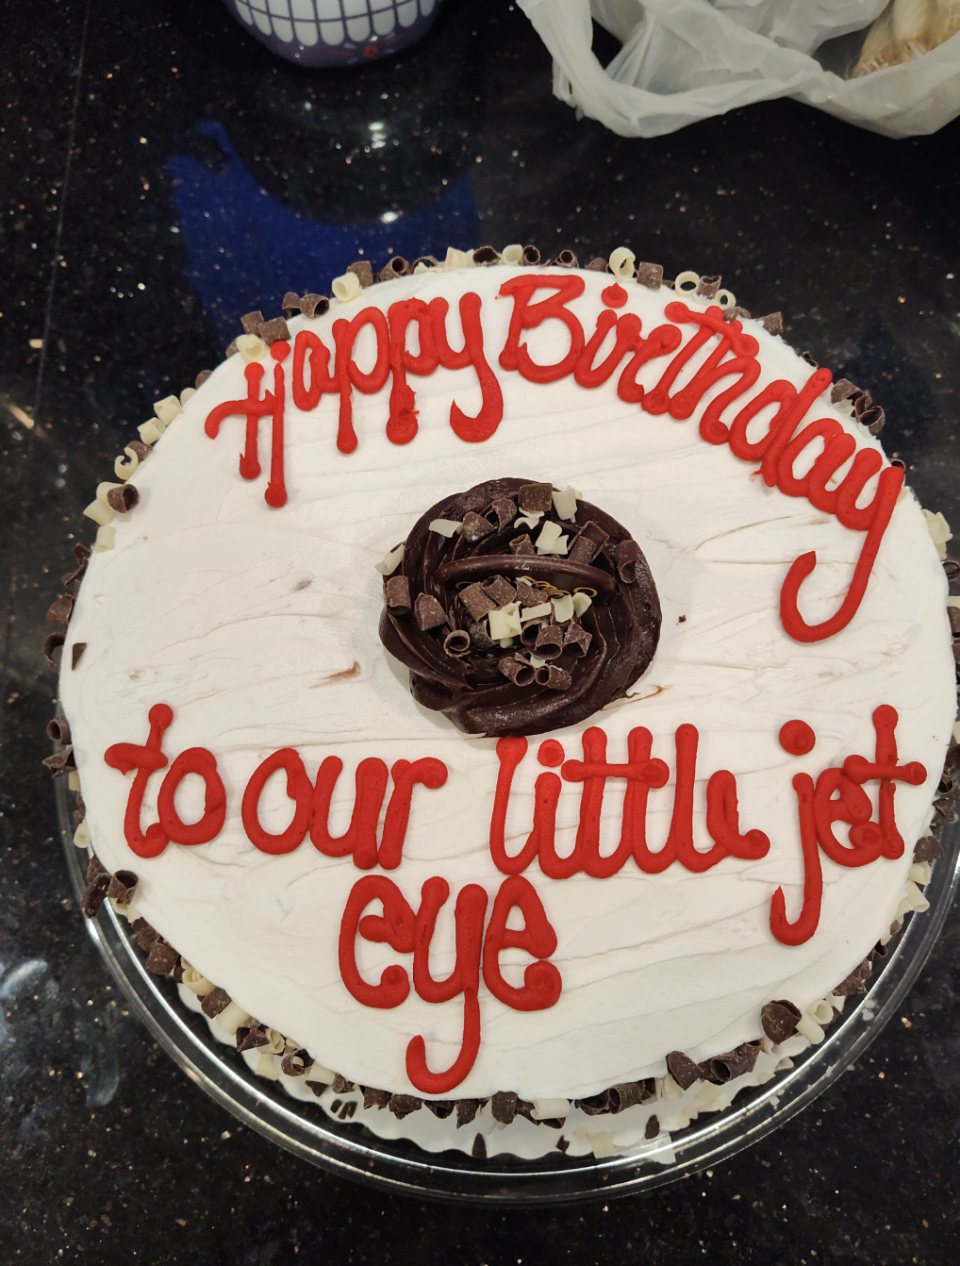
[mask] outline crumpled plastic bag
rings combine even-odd
[[[930,134],[960,114],[960,33],[913,60],[848,79],[824,67],[813,54],[827,41],[865,28],[888,7],[884,0],[591,0],[517,0],[554,58],[554,95],[620,135],[652,137],[672,132],[690,123],[758,101],[789,96],[875,132],[894,137]],[[592,52],[592,17],[624,45],[606,69]]]

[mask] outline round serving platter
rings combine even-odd
[[[828,1028],[825,1040],[794,1059],[796,1064],[765,1085],[741,1092],[729,1109],[704,1113],[693,1123],[638,1155],[603,1159],[551,1156],[535,1161],[503,1158],[479,1162],[455,1151],[429,1155],[409,1142],[380,1140],[360,1125],[333,1121],[318,1106],[291,1099],[274,1083],[253,1075],[240,1057],[211,1038],[205,1020],[182,1007],[173,982],[149,974],[126,922],[106,901],[97,919],[87,921],[87,928],[114,977],[150,1033],[189,1078],[242,1123],[305,1160],[340,1176],[419,1198],[489,1204],[558,1204],[639,1193],[688,1177],[748,1147],[794,1116],[834,1083],[865,1050],[896,1013],[931,952],[950,909],[960,876],[960,828],[955,823],[942,829],[944,856],[933,864],[931,883],[923,890],[931,909],[920,915],[910,915],[865,994],[848,999],[843,1014]],[[58,807],[68,867],[78,898],[85,888],[86,851],[75,847],[65,782],[58,781]]]

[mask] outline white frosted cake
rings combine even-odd
[[[754,321],[714,279],[684,273],[671,282],[624,250],[581,270],[572,257],[485,249],[373,272],[359,264],[334,283],[334,299],[286,295],[286,319],[250,314],[224,362],[179,399],[162,400],[87,512],[99,525],[92,553],[51,610],[61,650],[59,752],[50,761],[82,793],[77,842],[94,850],[84,911],[94,916],[106,897],[130,918],[153,969],[260,1073],[333,1115],[435,1151],[456,1146],[476,1156],[639,1152],[819,1040],[847,994],[863,990],[873,950],[922,898],[936,846],[928,836],[957,707],[945,574],[926,516],[873,435],[883,416],[867,395],[787,347],[774,317]]]

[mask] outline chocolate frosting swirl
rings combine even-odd
[[[661,615],[656,588],[643,554],[623,526],[594,505],[578,500],[574,521],[560,518],[552,506],[549,486],[513,477],[488,481],[438,502],[421,517],[406,540],[401,568],[385,580],[385,608],[378,628],[384,647],[409,669],[412,698],[427,708],[443,712],[462,732],[495,736],[536,734],[578,723],[626,692],[650,664],[659,638]],[[489,608],[501,609],[517,597],[525,610],[579,590],[591,597],[591,605],[578,617],[562,621],[552,614],[527,621],[508,648],[490,636]],[[568,539],[567,555],[537,554],[535,543],[546,523],[554,523]],[[534,529],[515,523],[531,506],[548,502]],[[464,524],[451,538],[429,527],[438,518]]]

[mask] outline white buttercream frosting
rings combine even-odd
[[[450,401],[475,414],[481,397],[472,369],[414,377],[420,431],[405,448],[385,438],[388,391],[352,397],[359,447],[347,456],[336,450],[337,397],[307,415],[286,404],[286,505],[274,510],[262,499],[266,476],[249,483],[237,474],[244,422],[227,418],[216,440],[204,434],[204,419],[217,404],[246,395],[243,357],[230,357],[194,394],[129,480],[141,494],[134,511],[112,518],[113,545],[93,555],[70,624],[61,682],[95,853],[108,869],[137,871],[137,912],[247,1013],[306,1047],[321,1064],[360,1084],[416,1094],[403,1069],[407,1043],[423,1034],[431,1068],[449,1067],[461,1046],[462,999],[431,1006],[412,994],[394,1010],[361,1007],[342,985],[336,952],[340,918],[359,870],[304,843],[289,855],[267,856],[248,843],[239,817],[242,792],[253,771],[274,749],[296,747],[311,777],[330,754],[345,762],[330,823],[335,834],[347,828],[358,761],[439,757],[450,771],[443,789],[416,789],[402,866],[391,875],[415,908],[423,881],[440,874],[455,892],[477,882],[493,897],[501,882],[487,843],[497,768],[494,739],[468,738],[411,700],[406,675],[380,646],[381,562],[435,501],[485,480],[512,475],[569,487],[620,521],[644,549],[664,610],[660,644],[649,669],[627,694],[581,725],[555,732],[569,759],[581,759],[579,735],[593,723],[608,734],[608,760],[625,761],[628,731],[643,724],[672,772],[669,785],[649,793],[648,838],[655,849],[666,839],[673,799],[674,731],[683,722],[700,730],[695,812],[697,846],[706,849],[705,786],[710,772],[728,768],[737,778],[742,827],[766,831],[772,848],[759,862],[728,858],[702,875],[676,868],[647,876],[630,861],[614,878],[547,880],[535,865],[527,872],[557,933],[562,995],[549,1010],[515,1012],[481,988],[482,1043],[476,1062],[454,1097],[485,1097],[504,1089],[534,1100],[581,1098],[627,1080],[665,1075],[665,1053],[680,1049],[699,1061],[759,1036],[759,1009],[772,998],[789,998],[802,1008],[823,997],[857,965],[894,919],[935,790],[956,711],[943,571],[917,502],[902,492],[858,613],[845,630],[820,644],[791,641],[779,623],[779,590],[791,561],[815,548],[819,564],[800,595],[808,622],[832,615],[846,590],[864,535],[765,483],[725,445],[706,444],[696,428],[709,394],[687,422],[648,414],[616,397],[616,377],[589,391],[570,379],[537,385],[496,367],[513,305],[495,297],[505,278],[525,270],[503,267],[415,275],[370,288],[316,320],[294,319],[333,347],[332,321],[415,295],[427,299],[480,293],[487,355],[504,388],[504,418],[492,439],[466,444],[449,427]],[[897,708],[900,758],[925,764],[926,783],[896,788],[897,823],[907,845],[903,857],[849,870],[823,858],[823,910],[816,936],[800,946],[781,945],[769,931],[770,897],[783,884],[789,918],[799,914],[803,871],[792,777],[875,752],[871,713],[882,702]],[[176,714],[163,742],[169,757],[196,745],[214,752],[229,800],[225,827],[213,842],[136,859],[123,838],[129,780],[102,759],[110,744],[146,740],[148,708],[162,701]],[[810,368],[757,322],[744,323],[761,347],[757,390],[778,377],[801,387]],[[507,824],[509,851],[516,852],[532,826],[534,744],[517,774]],[[651,330],[675,293],[627,283],[628,305]],[[439,916],[430,966],[438,978],[454,967],[452,899]],[[809,756],[791,757],[776,743],[780,726],[796,717],[811,724],[818,740]],[[609,276],[584,271],[585,293],[569,305],[592,331]],[[524,336],[539,361],[561,358],[568,331],[552,321]],[[581,789],[569,784],[559,799],[557,851],[571,850]],[[261,821],[276,832],[289,822],[290,804],[277,777],[261,799]],[[862,448],[879,446],[842,407],[820,398],[811,417],[835,418]],[[604,802],[604,851],[616,846],[624,783],[609,782]],[[358,964],[368,980],[398,958],[388,947],[358,940]],[[444,1125],[425,1112],[389,1125],[403,1135]],[[185,820],[200,817],[201,800],[185,782],[177,802]],[[514,984],[529,958],[513,949],[501,958]],[[372,330],[357,339],[357,361],[373,360]],[[144,821],[155,821],[156,775],[145,798]],[[639,381],[653,385],[666,362],[646,365]],[[635,1108],[639,1143],[652,1105]],[[268,467],[268,422],[263,422],[260,461]],[[68,667],[75,642],[87,643],[76,669]]]

